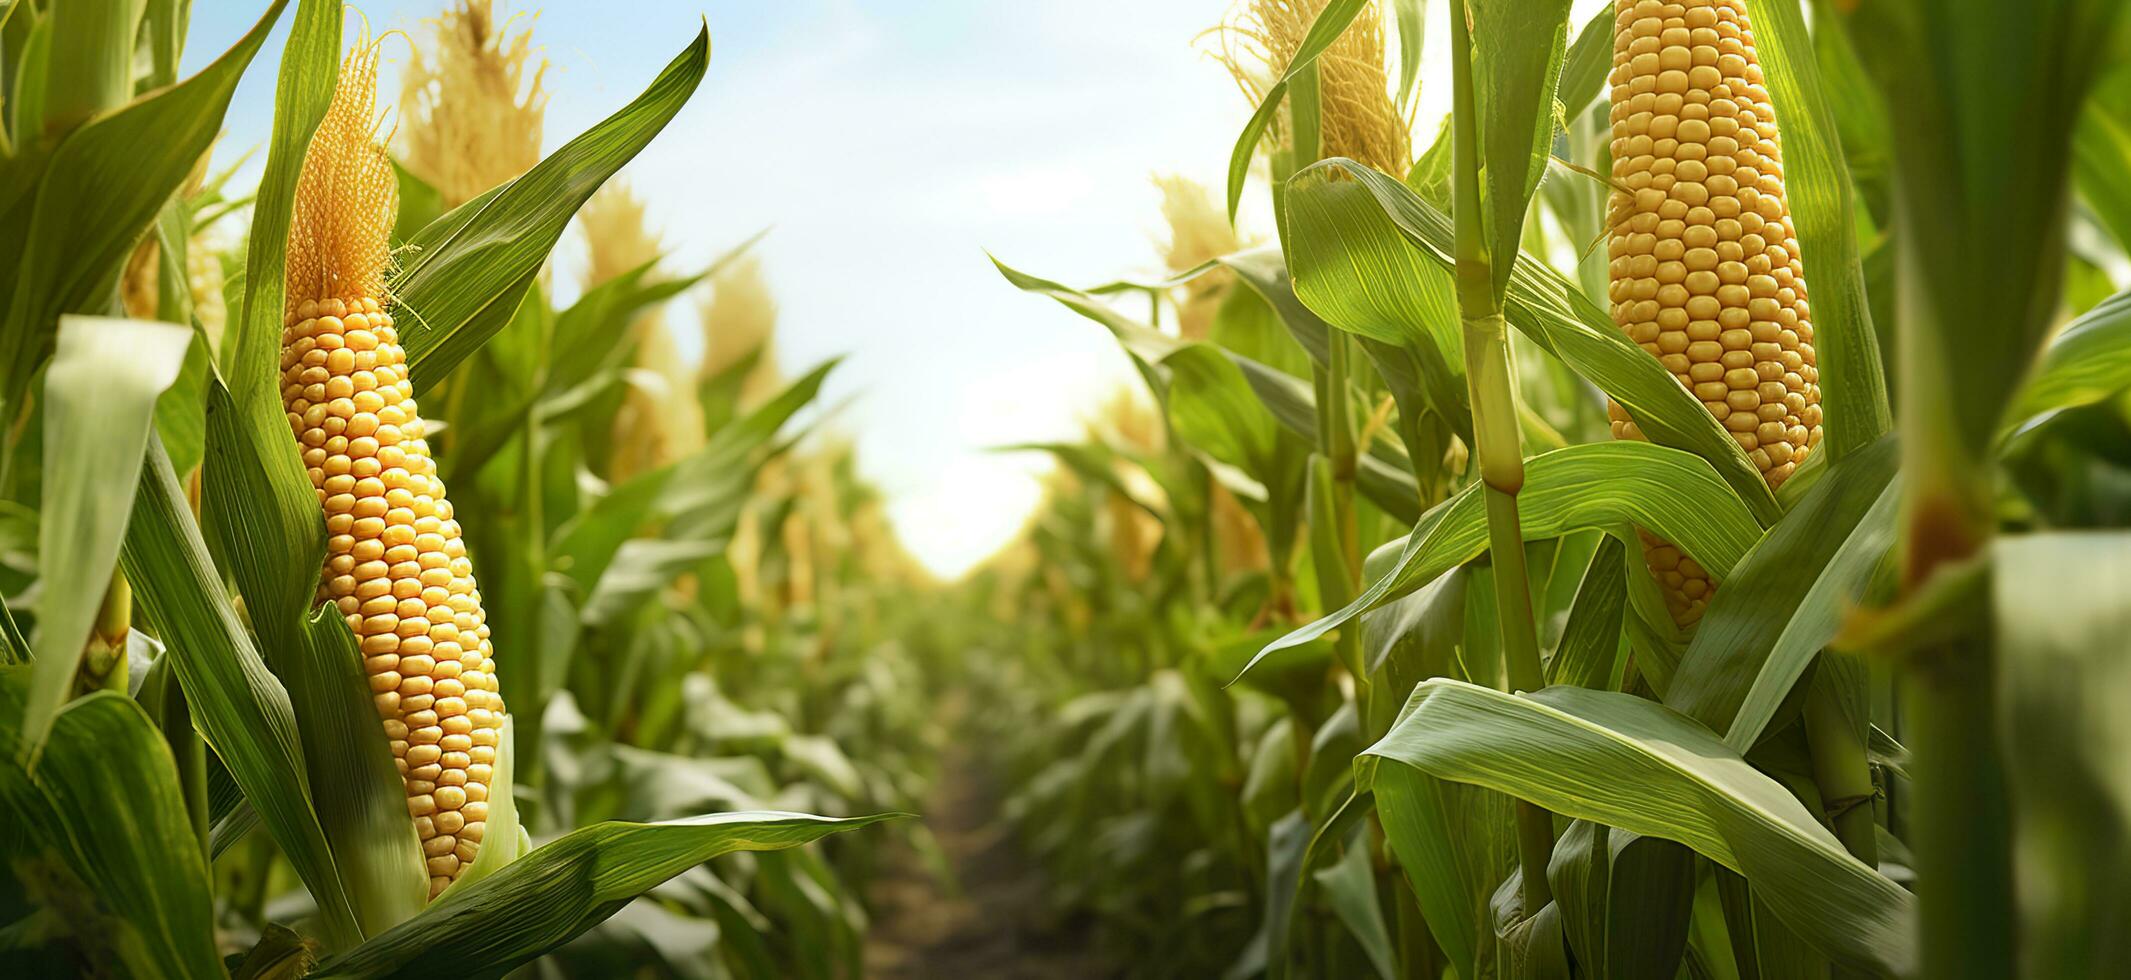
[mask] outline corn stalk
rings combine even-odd
[[[1517,497],[1524,484],[1524,466],[1506,323],[1485,236],[1480,184],[1481,150],[1473,75],[1470,27],[1461,4],[1452,14],[1454,90],[1453,129],[1453,216],[1456,234],[1456,280],[1458,307],[1465,337],[1465,355],[1479,474],[1484,485],[1490,557],[1499,603],[1499,620],[1508,687],[1513,691],[1532,691],[1544,686]],[[1531,915],[1552,899],[1545,873],[1553,847],[1552,817],[1538,805],[1521,800],[1517,807],[1524,910]]]

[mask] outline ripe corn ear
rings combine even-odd
[[[1734,437],[1773,488],[1785,481],[1821,440],[1821,406],[1806,283],[1785,194],[1775,114],[1763,81],[1743,0],[1616,0],[1616,34],[1611,86],[1613,184],[1608,213],[1611,312],[1615,322],[1691,391]],[[1707,572],[1676,548],[1645,534],[1646,558],[1665,588],[1676,620],[1685,626],[1698,620],[1714,588]],[[1616,405],[1611,408],[1611,427],[1616,438],[1642,438],[1634,422]]]
[[[481,843],[504,710],[497,688],[487,625],[461,534],[424,436],[402,347],[386,308],[387,237],[397,210],[397,184],[390,161],[374,137],[377,46],[360,44],[344,64],[333,100],[309,147],[299,176],[288,242],[281,363],[283,403],[326,518],[329,548],[318,595],[336,605],[358,637],[373,698],[402,778],[427,864],[433,898],[472,862]]]

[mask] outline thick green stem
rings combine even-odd
[[[158,728],[171,753],[188,820],[192,827],[203,856],[211,860],[211,827],[204,742],[193,726],[188,701],[166,658],[155,662],[144,673],[134,698]]]
[[[1877,865],[1877,839],[1874,804],[1876,793],[1865,745],[1831,690],[1817,683],[1808,687],[1803,713],[1815,781],[1835,833],[1850,853],[1868,865]]]
[[[1987,639],[1968,638],[1920,653],[1903,686],[1902,700],[1915,778],[1910,841],[1915,857],[1923,959],[1921,975],[1948,980],[2003,978],[2015,976],[2015,908],[2006,777],[1995,736],[1997,711],[1993,651]]]
[[[1343,333],[1333,330],[1328,340],[1329,354],[1328,381],[1331,403],[1327,416],[1330,425],[1324,439],[1334,488],[1333,507],[1337,539],[1344,566],[1340,571],[1347,586],[1343,600],[1358,594],[1361,586],[1362,558],[1360,551],[1356,505],[1357,491],[1358,452],[1352,408],[1348,396],[1353,341]]]
[[[1489,484],[1486,491],[1491,553],[1497,592],[1498,612],[1509,689],[1528,692],[1543,686],[1543,674],[1538,655],[1521,534],[1514,493],[1506,493]],[[1526,915],[1536,914],[1552,898],[1546,875],[1555,836],[1550,813],[1534,803],[1519,800],[1517,810],[1522,890]]]
[[[1357,467],[1352,413],[1348,395],[1351,341],[1337,330],[1328,337],[1328,361],[1313,370],[1318,428],[1318,452],[1325,470],[1313,484],[1327,496],[1322,508],[1313,508],[1311,535],[1318,543],[1315,551],[1321,604],[1328,610],[1343,607],[1360,589],[1360,566],[1356,528],[1354,475]],[[1369,680],[1362,662],[1359,628],[1341,628],[1335,636],[1336,660],[1346,666],[1366,701]],[[1328,558],[1332,567],[1322,567]]]
[[[1508,689],[1512,691],[1535,691],[1545,686],[1543,668],[1539,654],[1528,574],[1515,495],[1489,486],[1484,489],[1489,522],[1490,556],[1496,588]]]
[[[1516,498],[1524,479],[1519,425],[1501,297],[1494,288],[1493,263],[1484,232],[1480,177],[1478,104],[1472,75],[1472,46],[1462,2],[1452,10],[1453,59],[1453,216],[1455,228],[1457,297],[1465,337],[1467,376],[1476,444],[1472,447],[1485,488],[1491,552],[1498,597],[1498,616],[1507,676],[1511,690],[1535,690],[1543,684]],[[1535,914],[1552,899],[1545,873],[1553,843],[1551,816],[1543,808],[1520,800],[1518,814],[1523,899],[1526,914]]]

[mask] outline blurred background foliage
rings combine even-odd
[[[359,756],[319,733],[342,698],[329,640],[263,601],[276,535],[272,457],[245,439],[245,365],[275,304],[289,179],[352,21],[337,2],[278,3],[232,53],[182,80],[183,0],[20,0],[0,6],[0,265],[13,271],[0,330],[0,747],[4,745],[0,964],[26,975],[485,975],[710,977],[920,975],[955,961],[894,949],[913,902],[976,904],[953,943],[989,932],[1033,976],[2103,976],[2124,954],[2131,796],[2121,763],[2131,483],[2131,30],[2107,3],[1959,4],[1745,0],[1784,130],[1791,212],[1813,273],[1828,445],[1773,491],[1731,437],[1606,315],[1613,8],[1500,0],[1245,0],[1202,39],[1256,114],[1233,149],[1227,188],[1158,175],[1161,267],[1077,289],[994,262],[1009,285],[1077,312],[1113,336],[1141,382],[1090,406],[1080,438],[999,446],[1052,464],[1023,532],[960,582],[935,582],[904,549],[821,384],[838,364],[784,364],[755,228],[718,229],[727,253],[698,267],[671,259],[659,208],[615,175],[694,91],[710,49],[701,37],[611,118],[542,157],[549,72],[531,21],[458,0],[417,31],[397,103],[395,277],[430,433],[482,575],[512,719],[514,808],[534,849],[452,901],[377,923],[365,895],[367,809]],[[282,106],[257,192],[208,164],[231,88],[283,17]],[[1651,532],[1725,582],[1698,625],[1677,623],[1642,547]],[[1034,904],[959,890],[976,846],[1007,861]],[[1417,118],[1425,85],[1459,87],[1455,120]],[[1231,222],[1244,194],[1269,197],[1274,230]],[[1450,72],[1424,72],[1424,39],[1450,29]],[[1519,487],[1482,480],[1507,440]],[[677,339],[674,303],[694,305],[702,343]],[[1650,440],[1613,441],[1609,401]],[[927,814],[823,838],[884,813]],[[572,234],[583,262],[548,259]]]

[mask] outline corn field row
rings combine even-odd
[[[682,271],[622,171],[704,86],[716,18],[583,133],[546,138],[547,67],[531,23],[461,0],[407,36],[378,34],[338,0],[272,0],[236,45],[186,76],[187,0],[11,0],[0,11],[0,830],[0,972],[17,977],[842,977],[949,969],[881,958],[888,880],[920,880],[945,903],[967,858],[933,836],[944,786],[998,786],[993,826],[1074,955],[1027,950],[1007,975],[1447,978],[2104,977],[2131,951],[2131,360],[2131,23],[2114,0],[1606,0],[1242,0],[1199,41],[1241,91],[1224,187],[1162,177],[1163,270],[1070,286],[993,258],[1003,283],[1105,330],[1141,382],[1091,407],[1081,437],[1000,447],[1049,459],[1041,502],[1013,541],[960,581],[938,582],[909,555],[821,388],[838,363],[782,364],[775,301],[746,228],[707,266]],[[271,133],[252,159],[216,146],[246,74],[272,79]],[[704,357],[682,358],[669,312],[696,303]],[[972,931],[1033,928],[978,897]],[[1420,119],[1421,90],[1450,93],[1448,116]],[[379,62],[405,43],[396,92]],[[583,268],[552,259],[576,235]]]

